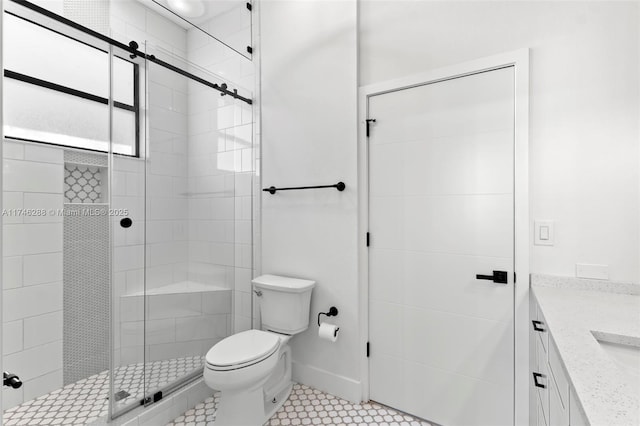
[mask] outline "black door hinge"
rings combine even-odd
[[[163,396],[162,392],[160,390],[153,395],[153,401],[154,403],[159,401],[162,400]]]
[[[368,341],[366,344],[366,357],[368,358],[370,355],[370,344]]]
[[[370,245],[370,234],[368,231],[366,234],[366,246],[369,247]]]
[[[376,119],[366,119],[366,137],[369,138],[370,134],[370,124],[376,122]]]
[[[250,11],[252,11],[252,4],[248,2],[246,4],[246,8]]]
[[[516,282],[516,272],[514,272],[514,285]]]
[[[250,54],[254,53],[253,52],[253,48],[251,46],[247,46],[247,52]]]

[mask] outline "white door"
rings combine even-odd
[[[377,121],[371,125],[369,141],[370,302],[370,399],[446,426],[513,425],[514,388],[514,67],[508,67],[368,97],[368,117]],[[476,274],[493,276],[493,271],[505,271],[508,278],[506,284],[476,278]]]

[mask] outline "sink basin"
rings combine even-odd
[[[636,382],[640,382],[640,343],[639,339],[628,336],[623,336],[611,335],[607,333],[592,331],[592,333],[604,351],[614,362],[621,369],[627,374],[631,375]]]

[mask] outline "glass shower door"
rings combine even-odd
[[[145,148],[146,126],[145,61],[143,57],[133,55],[127,51],[111,47],[111,93],[113,99],[110,118],[111,128],[111,147],[109,169],[109,220],[112,246],[111,251],[111,322],[112,326],[110,399],[112,418],[120,415],[138,406],[145,397],[144,329],[145,287],[145,163],[147,159]]]
[[[235,127],[242,120],[239,102],[203,83],[222,85],[221,79],[166,51],[146,44],[148,53],[177,69],[172,70],[152,60],[147,63],[148,107],[147,111],[146,212],[146,252],[145,335],[146,393],[152,402],[189,380],[202,375],[204,355],[213,345],[232,332],[232,294],[234,283],[236,250],[235,243],[235,176],[241,160],[236,144],[251,143],[251,132],[246,135],[247,140],[242,143],[240,131],[236,136]]]

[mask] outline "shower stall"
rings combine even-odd
[[[4,1],[3,22],[3,72],[3,369],[19,376],[24,386],[3,389],[4,424],[47,424],[54,418],[72,419],[72,424],[86,424],[106,417],[114,418],[142,405],[150,405],[201,376],[204,354],[219,340],[251,325],[250,295],[235,283],[250,280],[252,272],[252,185],[256,160],[253,138],[254,115],[251,90],[240,87],[240,80],[250,81],[253,70],[250,55],[214,39],[208,30],[213,24],[183,27],[133,1],[115,6],[106,2],[109,32],[78,23],[70,8],[60,14],[26,1]],[[135,13],[114,14],[113,7],[133,7],[144,13],[145,31],[136,29],[137,38],[124,43],[125,34],[117,34],[112,27]],[[222,13],[237,17],[236,43],[251,42],[251,12],[244,7]],[[170,38],[182,37],[184,50],[152,36],[160,24]],[[211,70],[225,72],[224,78]]]

